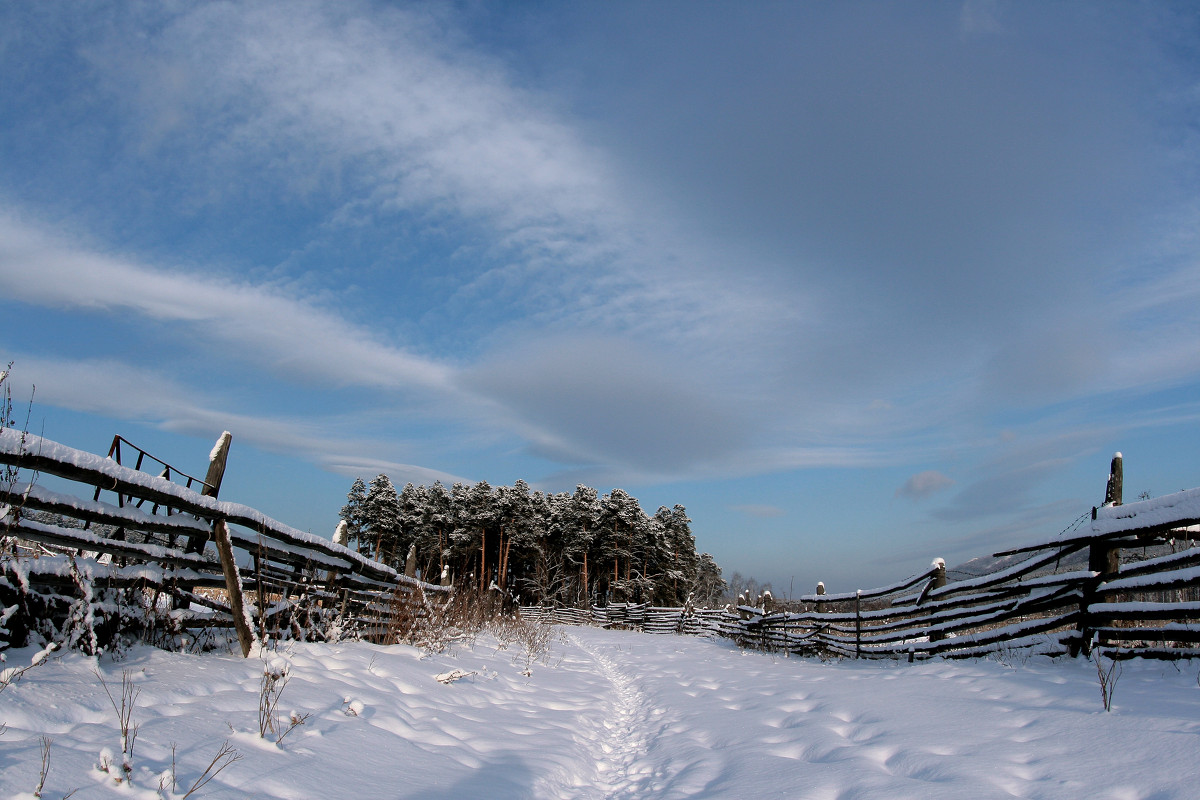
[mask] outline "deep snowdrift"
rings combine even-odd
[[[174,655],[143,647],[117,663],[70,654],[52,657],[1,693],[0,796],[31,797],[39,778],[43,735],[53,739],[43,797],[57,800],[76,787],[76,799],[182,797],[227,739],[242,757],[192,797],[209,798],[721,798],[1139,798],[1193,798],[1200,783],[1200,691],[1196,664],[1129,663],[1116,686],[1114,711],[1104,713],[1094,665],[1086,661],[879,663],[822,663],[740,651],[724,642],[583,628],[563,628],[548,657],[528,667],[517,645],[501,650],[490,636],[450,654],[427,656],[409,646],[381,647],[358,643],[286,646],[265,658]],[[119,786],[97,767],[103,752],[121,754],[116,714],[95,673],[97,666],[118,700],[125,670],[137,689],[132,783]],[[290,667],[277,716],[311,715],[279,745],[258,736],[258,697],[264,662],[277,667]],[[9,667],[27,664],[33,650],[9,652]],[[173,743],[178,789],[169,793]]]

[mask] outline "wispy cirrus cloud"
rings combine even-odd
[[[748,264],[753,255],[694,230],[669,203],[653,196],[630,169],[559,110],[559,100],[522,83],[505,63],[466,42],[443,11],[299,1],[284,16],[265,6],[232,2],[165,15],[155,37],[137,37],[136,26],[119,34],[88,47],[89,62],[102,87],[138,122],[129,131],[155,159],[169,159],[193,187],[187,202],[229,202],[228,175],[251,171],[286,204],[315,203],[324,215],[313,239],[366,229],[400,230],[416,239],[455,238],[456,255],[437,264],[447,290],[430,317],[487,335],[496,330],[583,329],[672,344],[674,355],[720,361],[729,372],[739,365],[733,349],[789,334],[784,319],[815,313],[816,304],[792,291],[785,297],[754,268],[730,274],[730,263]],[[398,295],[417,288],[395,268]]]
[[[381,436],[378,430],[366,436],[353,416],[326,415],[322,417],[244,414],[224,406],[219,394],[179,383],[153,369],[110,359],[77,360],[45,358],[18,353],[8,353],[16,362],[16,375],[21,382],[36,386],[35,401],[112,418],[149,423],[163,430],[206,438],[221,430],[233,430],[238,441],[251,444],[267,451],[298,457],[339,474],[354,476],[384,472],[401,482],[429,483],[436,479],[448,484],[465,478],[417,465],[398,462],[388,457],[414,448],[409,442]]]
[[[29,223],[0,207],[0,281],[10,299],[52,307],[135,313],[151,319],[186,326],[183,343],[192,338],[215,342],[232,355],[293,378],[318,377],[337,383],[391,388],[449,389],[449,368],[379,341],[375,335],[282,289],[194,273],[173,272],[87,249]]]

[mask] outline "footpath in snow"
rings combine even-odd
[[[283,646],[266,660],[290,671],[276,713],[310,716],[278,745],[258,736],[258,696],[264,660],[223,655],[183,656],[140,647],[121,662],[72,655],[54,656],[0,693],[0,797],[31,798],[39,780],[44,736],[52,740],[43,798],[135,798],[181,798],[227,739],[241,757],[192,796],[198,798],[420,798],[424,800],[486,798],[818,798],[849,800],[912,798],[1086,798],[1192,800],[1200,783],[1200,664],[1129,663],[1116,684],[1114,711],[1104,713],[1094,665],[1086,661],[884,663],[811,661],[741,651],[725,642],[584,628],[561,628],[549,655],[528,667],[515,644],[504,650],[488,635],[451,653],[428,656],[409,646],[381,647],[361,643]],[[96,768],[103,751],[122,751],[117,716],[95,673],[97,667],[117,695],[125,672],[138,692],[131,721],[138,726],[130,781],[121,785]],[[28,663],[33,650],[9,652],[9,667]],[[176,784],[170,783],[173,746]]]

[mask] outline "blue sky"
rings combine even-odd
[[[724,566],[798,592],[823,579],[833,592],[878,585],[926,567],[935,555],[953,562],[1058,533],[1102,497],[1110,454],[1125,452],[1127,496],[1200,486],[1200,262],[1198,256],[1200,21],[1189,3],[969,3],[9,3],[0,8],[0,360],[13,360],[16,391],[37,385],[32,429],[79,448],[102,452],[117,432],[182,468],[202,472],[210,445],[225,428],[235,435],[223,496],[329,536],[352,478],[386,472],[396,482],[525,481],[546,490],[625,487],[647,508],[685,504],[700,545]]]

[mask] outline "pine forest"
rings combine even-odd
[[[358,552],[434,583],[452,581],[458,586],[497,591],[520,602],[569,606],[641,601],[658,605],[710,605],[717,602],[726,588],[719,568],[708,553],[698,554],[684,506],[662,507],[648,517],[635,498],[618,488],[600,497],[595,489],[581,485],[572,493],[549,494],[532,489],[521,479],[512,486],[491,487],[488,483],[418,486],[409,483],[398,493],[388,476],[380,474],[368,484],[356,478],[340,515],[339,539]]]

